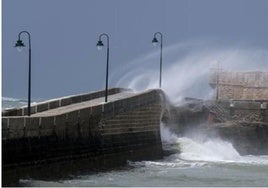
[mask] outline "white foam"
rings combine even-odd
[[[207,163],[205,162],[199,162],[201,161],[196,162],[180,160],[177,154],[174,155],[175,159],[171,160],[170,161],[170,157],[165,158],[164,160],[158,161],[140,161],[136,162],[128,161],[128,165],[138,168],[136,167],[152,168],[150,167],[157,168],[162,168],[164,167],[165,169],[172,168],[179,168],[181,169],[186,168],[199,167],[207,165]]]
[[[230,163],[257,164],[264,165],[268,165],[268,156],[264,155],[265,156],[254,156],[250,155],[246,156],[241,156],[236,150],[230,142],[224,141],[218,138],[209,138],[204,135],[198,134],[191,134],[192,138],[190,137],[178,137],[173,133],[171,133],[169,129],[165,125],[161,124],[161,135],[162,141],[167,142],[173,144],[178,144],[178,148],[180,149],[180,153],[174,156],[178,158],[172,158],[173,162],[182,160],[186,161],[205,162],[215,162]]]
[[[180,147],[181,151],[180,158],[185,160],[200,161],[209,161],[218,162],[216,161],[225,162],[232,162],[236,161],[241,160],[241,156],[239,154],[233,147],[231,143],[217,139],[210,139],[204,142],[200,143],[189,138],[184,137],[182,138],[178,138],[178,142],[180,143]]]
[[[9,97],[2,97],[2,101],[12,101],[13,102],[20,101],[20,99],[13,98]]]

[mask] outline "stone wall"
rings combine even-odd
[[[123,152],[131,155],[135,155],[135,151],[141,149],[147,149],[155,153],[155,157],[162,158],[162,148],[160,134],[160,120],[163,113],[165,96],[161,90],[152,90],[147,92],[128,98],[70,112],[71,113],[56,116],[46,117],[14,117],[10,116],[2,117],[2,152],[3,166],[7,167],[16,165],[45,163],[53,161],[68,160],[78,156],[88,158],[117,154]]]
[[[232,121],[238,123],[244,122],[249,123],[254,123],[259,122],[268,124],[268,101],[265,100],[261,101],[254,101],[228,100],[222,100],[220,101],[215,101],[210,105],[215,106],[219,109],[218,110],[214,110],[215,116],[220,115],[222,118],[222,123]],[[209,106],[208,107],[211,109]]]
[[[218,91],[218,99],[225,99],[248,100],[261,100],[268,99],[268,72],[253,71],[249,72],[234,72],[230,71],[218,70],[215,69],[211,71],[210,83],[211,87],[215,89],[215,99]]]

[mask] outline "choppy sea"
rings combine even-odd
[[[205,186],[206,187],[224,186],[255,187],[261,186],[268,187],[268,156],[255,156],[251,155],[245,156],[241,156],[235,149],[230,142],[224,141],[218,138],[200,139],[200,135],[198,137],[180,137],[173,133],[163,125],[161,125],[161,136],[164,150],[173,150],[173,154],[166,156],[161,160],[151,161],[128,161],[127,166],[112,169],[95,173],[81,174],[74,172],[61,179],[45,180],[37,179],[32,177],[22,178],[19,181],[19,186],[32,186],[36,187],[40,186],[45,187],[54,186],[52,187],[71,186],[77,187],[82,186],[111,186],[115,187],[126,186],[132,186],[154,187],[159,186],[166,187],[170,186],[175,187],[181,186],[186,187],[190,186],[199,187]],[[28,103],[24,100],[8,98],[2,98],[2,109],[24,106]],[[54,172],[46,172],[52,175]]]

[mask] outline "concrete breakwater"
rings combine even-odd
[[[32,117],[25,116],[26,109],[11,110],[3,112],[2,123],[2,154],[4,173],[6,168],[10,168],[23,165],[33,165],[79,158],[84,158],[93,159],[106,157],[110,158],[124,152],[122,162],[128,159],[143,158],[148,158],[148,152],[154,155],[150,157],[158,158],[162,158],[162,147],[160,133],[160,123],[161,117],[165,108],[165,94],[160,90],[151,90],[141,93],[136,94],[128,90],[116,88],[109,90],[109,103],[103,103],[104,92],[99,92],[74,96],[35,105],[31,109],[33,113]]]

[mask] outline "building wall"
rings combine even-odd
[[[210,82],[211,87],[215,89],[215,99],[218,91],[218,99],[224,99],[247,100],[267,100],[268,98],[268,72],[253,71],[249,72],[239,72],[219,70],[215,69],[211,71],[211,75]],[[218,88],[217,90],[217,86],[218,84]]]

